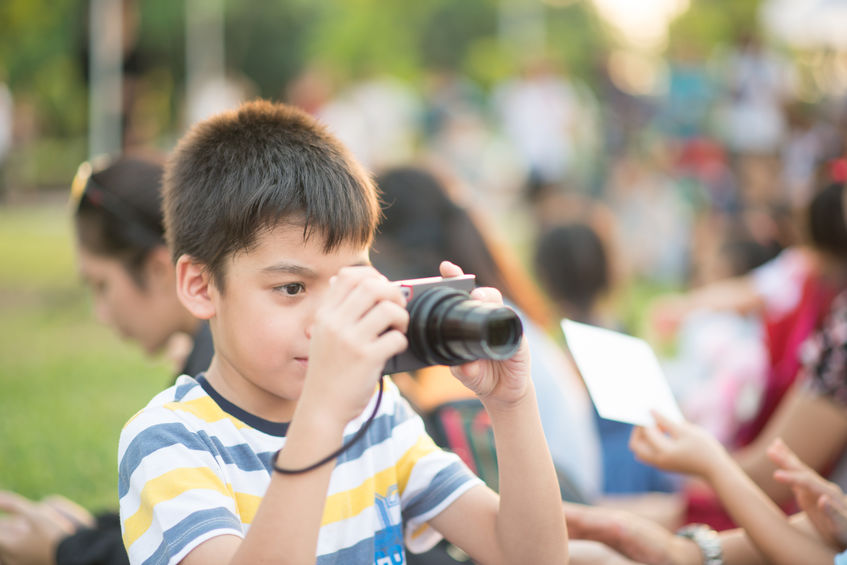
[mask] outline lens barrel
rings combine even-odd
[[[455,365],[481,359],[501,360],[511,357],[518,349],[522,334],[522,324],[515,312],[506,306],[498,306],[472,299],[467,292],[447,287],[435,287],[427,290],[414,298],[407,306],[410,316],[409,327],[407,334],[411,351],[420,359],[431,365]]]

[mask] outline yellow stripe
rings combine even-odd
[[[398,461],[396,465],[379,472],[363,481],[360,485],[348,490],[331,495],[327,498],[323,515],[322,525],[338,522],[357,515],[369,507],[373,506],[376,495],[386,496],[390,487],[396,484],[401,495],[406,487],[412,469],[416,461],[435,450],[439,449],[425,433],[418,440]]]
[[[406,487],[413,468],[417,461],[423,457],[439,449],[427,434],[422,434],[414,445],[403,454],[396,464],[398,479],[398,486],[401,496],[405,491]]]
[[[244,524],[251,524],[254,518],[263,497],[246,493],[236,492],[235,497],[236,503],[240,517],[241,522]]]
[[[249,427],[239,420],[222,411],[212,398],[207,396],[203,396],[190,401],[169,402],[162,406],[173,411],[181,411],[189,413],[208,423],[213,423],[227,419],[233,423],[238,430]]]
[[[368,478],[358,486],[352,489],[331,495],[327,497],[323,515],[322,525],[338,522],[357,515],[367,508],[373,506],[376,494],[378,493],[383,496],[387,495],[389,487],[396,484],[396,471],[395,467],[390,467]]]
[[[213,490],[231,498],[235,498],[230,486],[224,484],[214,472],[206,467],[175,469],[147,482],[140,495],[141,504],[137,512],[126,520],[124,526],[124,542],[127,548],[146,532],[152,523],[152,509],[158,504],[172,499],[189,490],[196,489],[202,489]]]

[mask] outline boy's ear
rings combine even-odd
[[[182,255],[176,262],[176,288],[178,297],[182,304],[198,319],[211,319],[215,313],[215,305],[211,298],[210,288],[211,282],[211,276],[203,264],[196,261],[188,255]]]

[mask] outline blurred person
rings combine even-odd
[[[790,98],[790,64],[770,48],[754,33],[747,33],[740,36],[721,64],[721,85],[724,90],[718,103],[717,119],[723,139],[731,151],[738,155],[776,155],[786,133],[787,127],[784,105]]]
[[[681,409],[688,419],[706,428],[726,445],[730,445],[741,427],[755,417],[765,388],[769,360],[761,317],[755,313],[726,310],[698,310],[686,316],[677,330],[674,355],[661,357],[662,366]],[[775,241],[759,241],[739,218],[716,224],[710,237],[714,240],[712,253],[700,254],[700,266],[693,267],[699,280],[706,284],[715,281],[744,276],[777,254],[781,249]]]
[[[532,378],[535,385],[542,425],[554,462],[585,498],[590,499],[600,492],[599,443],[586,390],[561,350],[546,334],[550,322],[543,297],[536,289],[516,258],[511,255],[504,243],[495,240],[491,229],[469,209],[457,205],[448,194],[446,183],[423,167],[403,166],[384,171],[375,179],[383,195],[385,218],[375,238],[372,260],[377,269],[393,280],[430,276],[442,259],[463,264],[469,273],[474,274],[479,285],[493,285],[501,291],[507,304],[515,305],[524,325],[524,331],[533,349]],[[466,396],[444,368],[420,371],[414,377],[397,383],[416,408],[426,414],[445,402]]]
[[[729,308],[741,312],[765,310],[765,325],[769,359],[764,389],[755,416],[741,426],[728,444],[741,467],[778,504],[790,503],[789,490],[771,478],[771,466],[766,455],[767,447],[775,437],[780,437],[814,469],[820,473],[838,475],[847,433],[829,420],[838,417],[826,395],[821,395],[814,385],[819,374],[838,370],[837,359],[831,359],[831,345],[841,339],[838,324],[841,305],[832,298],[847,287],[847,232],[841,206],[844,195],[844,184],[834,183],[821,190],[809,208],[809,231],[814,252],[801,248],[788,248],[776,258],[743,277],[721,281],[695,291],[680,302],[671,302],[669,311],[677,313],[663,319],[666,323],[680,313],[693,311],[699,308]],[[688,520],[706,522],[720,529],[731,527],[732,523],[711,492],[692,483],[685,488],[688,501]],[[822,435],[815,432],[823,428],[831,429],[830,433]]]
[[[655,426],[637,427],[633,432],[630,444],[637,457],[648,464],[701,479],[712,487],[734,520],[745,532],[761,555],[768,563],[790,565],[800,562],[821,565],[832,563],[837,553],[847,548],[840,540],[822,539],[819,530],[815,538],[791,525],[780,508],[746,475],[719,441],[706,430],[688,422],[676,422],[654,412]],[[806,472],[808,479],[824,481],[819,475],[801,463],[794,453],[780,440],[776,439],[769,445],[768,456],[783,467],[782,471],[774,472],[774,478],[800,488],[806,485],[791,480],[799,472]],[[798,503],[812,511],[811,517],[813,525],[821,512],[816,511],[816,503],[808,500],[804,493],[797,495]],[[834,497],[840,500],[843,496],[842,490],[833,484]]]
[[[174,266],[164,239],[160,189],[163,161],[159,155],[127,154],[116,158],[82,163],[71,187],[77,264],[84,283],[92,290],[96,317],[125,339],[135,342],[149,355],[167,354],[173,361],[178,374],[194,375],[206,370],[212,357],[212,345],[208,325],[191,315],[177,299]],[[128,563],[117,513],[108,512],[95,516],[77,504],[61,496],[49,496],[36,503],[12,492],[0,492],[0,511],[7,513],[0,517],[0,563],[39,565],[120,565]]]
[[[407,160],[412,157],[421,111],[421,103],[416,94],[408,84],[394,76],[371,74],[362,77],[341,89],[316,110],[315,116],[329,127],[351,150],[356,157],[368,170],[375,171]]]
[[[692,204],[683,197],[674,179],[668,173],[668,145],[655,143],[643,156],[632,150],[620,157],[612,164],[607,186],[605,199],[616,217],[617,239],[615,243],[626,263],[625,270],[631,278],[660,285],[679,284],[684,278],[691,237],[693,210]]]
[[[792,487],[797,504],[802,511],[787,518],[729,458],[720,443],[691,424],[670,422],[659,424],[670,436],[658,430],[640,430],[633,446],[651,460],[660,460],[663,465],[701,474],[716,484],[744,527],[718,533],[703,524],[692,524],[677,530],[676,534],[647,519],[628,512],[566,504],[566,513],[572,544],[581,539],[597,541],[639,563],[658,565],[697,565],[702,564],[750,565],[807,563],[815,565],[845,565],[847,557],[847,498],[839,486],[826,480],[805,464],[779,440],[773,441],[768,454],[777,467],[773,476]]]
[[[573,220],[548,227],[537,240],[534,256],[534,268],[542,287],[553,301],[558,317],[589,324],[619,329],[614,322],[600,315],[598,305],[602,298],[611,291],[612,277],[607,246],[590,222],[582,220]],[[632,425],[602,418],[592,405],[593,415],[599,434],[602,451],[602,495],[614,496],[661,492],[674,492],[676,486],[670,476],[635,460],[627,446]],[[666,498],[672,515],[679,506],[672,498]],[[658,505],[659,496],[653,501]]]
[[[524,191],[527,198],[533,200],[542,193],[562,184],[573,176],[578,127],[581,111],[579,96],[568,77],[547,58],[536,58],[525,63],[520,75],[494,87],[493,103],[502,131],[521,160],[525,171]]]

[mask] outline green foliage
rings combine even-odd
[[[65,202],[37,208],[0,208],[0,360],[0,412],[4,417],[0,430],[0,489],[12,489],[35,499],[51,493],[61,493],[92,509],[117,508],[117,443],[120,430],[127,419],[170,381],[168,367],[144,359],[136,348],[118,341],[111,331],[92,320],[90,301],[74,270]]]

